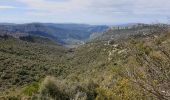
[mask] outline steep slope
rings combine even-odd
[[[93,99],[101,100],[105,99],[106,100],[132,100],[141,99],[146,100],[150,99],[159,100],[170,100],[170,90],[169,86],[170,82],[170,66],[169,68],[170,62],[169,63],[170,57],[169,58],[170,53],[170,35],[169,28],[160,28],[163,30],[158,29],[159,31],[154,30],[154,33],[146,34],[136,34],[125,38],[121,38],[120,40],[116,38],[115,40],[111,39],[106,41],[93,41],[78,48],[70,64],[75,67],[71,71],[71,73],[67,80],[72,79],[77,82],[84,82],[86,85],[88,80],[92,81],[91,86],[93,83],[93,90],[88,89],[93,94]],[[83,92],[88,95],[88,91]],[[87,95],[87,99],[89,98]]]
[[[169,100],[169,93],[170,89],[168,84],[170,83],[169,78],[170,80],[169,53],[170,55],[169,47],[170,33],[168,28],[157,28],[158,30],[154,30],[154,33],[146,34],[137,34],[127,37],[119,39],[110,38],[106,41],[91,42],[91,43],[85,45],[80,48],[83,53],[79,52],[77,55],[78,61],[83,67],[85,71],[80,72],[80,79],[89,77],[99,85],[99,88],[96,88],[97,94],[96,100],[101,100],[105,98],[107,100],[131,100],[142,99],[146,100],[151,99],[159,100],[160,99],[165,100]],[[143,32],[146,33],[146,31]]]

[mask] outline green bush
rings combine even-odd
[[[26,95],[31,96],[39,91],[40,84],[37,82],[33,82],[33,83],[24,88],[23,93]]]
[[[47,98],[51,98],[59,100],[69,100],[69,95],[65,92],[67,91],[65,91],[67,87],[63,86],[64,85],[66,84],[59,81],[58,82],[55,78],[51,77],[46,77],[48,78],[45,78],[44,82],[42,84],[40,91],[40,98],[42,99]]]

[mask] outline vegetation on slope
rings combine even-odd
[[[66,49],[63,47],[56,44],[54,46],[54,43],[46,45],[39,43],[34,42],[36,43],[22,41],[18,39],[16,39],[12,37],[6,36],[5,38],[3,37],[0,38],[0,85],[0,90],[3,91],[10,88],[15,87],[19,87],[29,83],[36,82],[43,78],[47,75],[54,75],[56,76],[61,74],[64,67],[63,63],[65,62],[64,59],[66,58],[65,55],[67,53],[67,49]]]
[[[31,81],[27,83],[20,89],[21,91],[16,95],[7,94],[6,98],[22,99],[39,100],[68,100],[72,99],[77,100],[151,100],[170,100],[170,69],[169,64],[170,56],[170,32],[164,30],[161,32],[157,32],[153,34],[135,35],[129,37],[124,39],[118,40],[109,39],[106,41],[97,41],[88,43],[77,48],[68,50],[66,54],[65,49],[58,49],[62,51],[54,51],[59,48],[57,47],[53,45],[42,49],[42,55],[38,55],[38,56],[35,60],[37,65],[37,60],[41,58],[46,58],[40,64],[45,66],[35,69],[41,71],[36,73],[36,76],[44,74],[42,78],[36,81]],[[58,60],[59,58],[55,55],[58,55],[58,53],[63,55],[63,60]],[[36,52],[37,48],[35,43],[31,43],[31,49],[33,44],[35,45],[34,49],[32,51]],[[38,48],[45,46],[43,45],[37,44]],[[23,69],[25,67],[16,67],[19,69]],[[44,49],[48,51],[48,53],[44,53]],[[63,66],[58,66],[58,62]],[[47,68],[44,70],[39,70],[42,68]],[[22,58],[22,55],[17,56]],[[23,43],[30,43],[21,41]],[[25,51],[22,47],[21,50]],[[2,40],[6,42],[8,40]],[[7,45],[4,45],[3,49]],[[4,80],[2,82],[6,83]],[[15,50],[19,50],[15,48]],[[17,64],[11,65],[13,66]],[[29,66],[28,64],[25,66]]]

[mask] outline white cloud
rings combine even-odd
[[[89,21],[89,22],[94,21],[98,22],[99,21],[104,22],[108,22],[112,20],[112,22],[117,21],[121,21],[126,20],[124,21],[135,20],[142,20],[146,19],[151,20],[157,17],[158,18],[163,17],[170,16],[170,8],[169,3],[170,5],[170,0],[15,0],[20,6],[16,9],[22,9],[27,17],[30,18],[34,19],[35,18],[43,20],[48,20],[46,21],[53,19],[54,21],[60,19],[62,20],[60,21],[80,21],[84,22]],[[0,6],[0,9],[9,9],[14,8],[16,7],[8,6]]]
[[[69,12],[80,11],[80,12],[84,11],[96,13],[100,12],[109,13],[119,12],[120,13],[133,12],[137,14],[139,12],[146,12],[147,14],[148,10],[150,12],[158,12],[166,10],[170,10],[170,5],[169,7],[170,1],[166,0],[63,0],[61,3],[61,0],[57,1],[59,0],[16,0],[18,1],[25,4],[26,5],[32,9],[37,10],[45,11],[49,13],[60,12]]]
[[[31,8],[37,10],[52,11],[71,11],[81,9],[81,10],[85,8],[83,7],[87,7],[87,6],[90,2],[87,0],[71,0],[62,2],[58,2],[54,0],[16,0],[18,1],[25,4]]]
[[[8,6],[0,5],[0,9],[13,9],[17,7],[12,6]]]

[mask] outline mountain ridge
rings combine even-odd
[[[9,33],[15,35],[17,33],[22,33],[24,35],[32,35],[43,36],[53,40],[61,44],[68,44],[70,43],[64,40],[66,40],[71,39],[79,41],[84,41],[88,40],[88,39],[92,33],[97,32],[101,32],[105,31],[108,27],[109,26],[101,25],[96,25],[78,24],[62,24],[44,23],[30,23],[26,24],[0,24],[0,32]],[[74,42],[73,43],[74,45]]]

